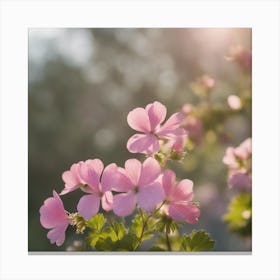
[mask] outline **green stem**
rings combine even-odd
[[[139,247],[142,241],[143,236],[145,231],[145,229],[147,225],[148,220],[152,217],[153,217],[153,215],[157,213],[164,204],[165,202],[164,200],[159,207],[153,212],[149,215],[148,215],[146,219],[144,219],[143,213],[141,209],[139,207],[139,212],[141,216],[142,220],[142,228],[140,236],[138,240],[138,245],[136,249]]]
[[[166,239],[166,243],[168,251],[172,251],[171,245],[168,233],[167,229],[166,228],[165,235]]]

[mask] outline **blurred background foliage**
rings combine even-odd
[[[235,146],[251,135],[251,108],[232,113],[227,103],[228,95],[251,97],[250,76],[237,64],[225,59],[231,46],[240,45],[247,49],[251,50],[251,29],[195,28],[173,29],[59,29],[55,29],[29,29],[29,77],[28,98],[28,148],[29,152],[28,167],[28,220],[29,224],[28,239],[29,251],[58,251],[67,249],[77,237],[71,227],[67,231],[66,241],[62,247],[52,246],[46,236],[47,232],[39,223],[39,209],[45,199],[51,196],[53,188],[59,192],[63,189],[62,172],[68,169],[72,163],[91,158],[101,158],[105,165],[114,162],[122,166],[126,159],[134,157],[142,159],[141,154],[131,155],[126,148],[126,141],[135,132],[128,127],[126,120],[128,112],[135,107],[142,107],[156,100],[166,105],[168,110],[168,116],[181,109],[184,104],[189,103],[195,106],[201,106],[201,97],[194,92],[193,83],[200,76],[206,74],[215,80],[215,86],[207,103],[217,107],[201,117],[204,123],[204,130],[202,141],[191,148],[182,164],[172,164],[179,178],[188,178],[194,181],[195,200],[200,201],[201,215],[198,224],[185,226],[184,231],[188,234],[193,228],[206,230],[216,242],[215,251],[243,251],[250,250],[250,240],[242,239],[231,234],[222,218],[232,195],[227,186],[227,169],[221,161],[227,146]],[[66,210],[74,212],[81,193],[77,191],[62,197]]]

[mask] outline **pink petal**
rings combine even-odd
[[[151,130],[155,130],[158,126],[160,124],[163,122],[166,116],[166,111],[167,111],[165,106],[159,102],[156,101],[156,102],[147,105],[145,109],[147,112],[149,117],[151,128]]]
[[[160,129],[157,134],[164,134],[165,131],[168,131],[173,130],[180,127],[184,118],[184,115],[181,113],[176,113],[172,115],[171,115],[169,119],[164,123]]]
[[[157,139],[154,135],[150,134],[134,134],[134,135],[130,137],[127,143],[127,149],[132,153],[137,153],[152,154],[156,153],[159,149],[159,143]]]
[[[105,211],[109,211],[112,210],[113,200],[113,195],[111,191],[106,191],[103,195],[101,199],[102,207]]]
[[[184,136],[178,136],[171,140],[172,145],[171,147],[174,151],[178,152],[182,152],[184,149],[187,139],[187,135],[182,135]]]
[[[97,214],[99,210],[100,203],[100,199],[96,194],[92,194],[90,195],[86,195],[82,196],[78,203],[77,208],[78,212],[86,219],[89,219]]]
[[[152,182],[160,175],[161,171],[161,167],[159,163],[154,158],[150,157],[143,162],[140,178],[139,181],[139,186],[150,184]]]
[[[85,184],[86,184],[91,188],[93,192],[97,192],[99,191],[100,175],[99,171],[92,163],[88,162],[80,166],[80,176]]]
[[[76,163],[71,166],[70,170],[66,171],[62,174],[62,178],[65,183],[65,187],[60,194],[65,194],[75,190],[78,189],[81,183],[81,179],[79,175],[79,166],[83,163],[81,162],[77,163]]]
[[[139,187],[139,191],[137,194],[137,202],[139,206],[143,209],[147,211],[150,211],[154,209],[158,204],[162,202],[165,196],[164,195],[163,189],[160,183],[156,182],[153,183],[149,185]]]
[[[235,148],[234,153],[236,156],[243,160],[245,160],[249,158],[251,154],[251,140],[252,139],[248,138],[237,147]]]
[[[185,180],[181,180],[174,189],[174,191],[172,195],[172,200],[175,201],[185,201],[185,202],[189,201],[193,199],[193,183],[192,181],[188,179],[183,179]]]
[[[140,161],[136,159],[128,159],[125,163],[125,168],[126,172],[134,186],[138,185],[139,180],[141,173],[142,165]]]
[[[238,164],[235,157],[234,152],[234,148],[232,147],[228,147],[226,150],[226,152],[223,158],[223,163],[229,166],[229,168],[234,168],[232,169],[238,168]]]
[[[174,187],[175,187],[176,179],[176,175],[172,170],[168,169],[166,169],[163,174],[162,181],[163,188],[167,199],[172,195]]]
[[[103,193],[112,189],[116,183],[116,179],[118,167],[117,166],[115,163],[113,163],[109,165],[104,169],[101,180],[101,190]]]
[[[126,170],[122,168],[119,167],[115,175],[115,181],[114,186],[112,189],[112,190],[120,192],[126,192],[130,190],[134,189],[134,185],[131,180]]]
[[[185,221],[191,224],[193,224],[197,223],[198,219],[198,218],[200,215],[200,211],[198,207],[191,204],[177,204],[173,203],[168,206],[168,215],[172,217],[174,220],[181,221]]]
[[[52,228],[68,222],[67,215],[62,202],[60,198],[57,193],[53,190],[53,197],[49,198],[45,200],[43,206],[42,205],[39,211],[40,213],[40,221],[43,227],[48,228]]]
[[[98,176],[100,177],[104,168],[103,162],[99,159],[90,159],[84,162],[93,168],[91,169],[94,169],[96,173],[96,174],[100,175]]]
[[[233,174],[232,174],[229,179],[228,182],[230,188],[234,188],[240,191],[244,190],[248,190],[250,189],[252,185],[252,181],[250,176],[248,174],[240,172],[238,172]]]
[[[54,228],[48,232],[47,236],[51,243],[56,243],[57,246],[61,246],[64,243],[65,239],[65,232],[67,228],[68,224],[69,223],[65,224],[62,225]]]
[[[127,117],[127,121],[130,127],[137,131],[143,132],[147,132],[146,133],[151,131],[150,121],[147,113],[145,109],[143,108],[137,108],[131,111],[130,111]]]
[[[127,216],[128,216],[133,213],[134,210],[136,205],[136,200],[135,193],[133,192],[128,192],[130,193],[125,193],[119,194],[114,196],[113,203],[113,210],[115,214],[122,217]]]

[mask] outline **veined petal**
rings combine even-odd
[[[154,209],[158,204],[162,202],[165,196],[164,195],[163,189],[160,183],[159,182],[155,182],[149,185],[139,187],[139,191],[137,194],[137,202],[139,206],[143,209],[147,211],[150,211]]]
[[[174,130],[175,128],[179,128],[182,123],[183,119],[184,119],[184,115],[181,113],[176,113],[172,115],[171,115],[169,119],[164,123],[160,129],[161,132],[166,130],[166,131],[170,130]]]
[[[122,217],[127,216],[128,216],[133,213],[134,210],[136,205],[136,200],[135,193],[133,192],[128,192],[130,193],[125,193],[119,194],[114,196],[113,203],[113,210],[115,214]]]
[[[116,179],[118,167],[117,166],[115,163],[113,163],[109,165],[104,169],[101,180],[101,192],[103,193],[112,189],[116,183]]]
[[[130,137],[127,143],[127,149],[132,153],[137,153],[152,154],[156,153],[159,149],[159,143],[157,139],[154,135],[150,134],[134,134],[134,135]]]
[[[151,127],[149,118],[148,114],[144,108],[137,108],[131,111],[130,111],[127,117],[127,121],[130,127],[137,131],[143,132],[147,133],[151,131]]]
[[[163,188],[166,196],[167,198],[171,197],[172,193],[173,193],[176,181],[176,175],[172,170],[168,169],[166,169],[163,174],[162,181]]]
[[[172,200],[177,201],[185,201],[185,202],[189,201],[193,199],[193,183],[192,181],[188,179],[184,179],[179,182],[174,189],[172,196]]]
[[[152,182],[160,175],[161,171],[161,167],[159,163],[154,158],[150,157],[144,161],[142,166],[141,173],[139,181],[139,186],[150,184]]]
[[[113,187],[112,190],[120,192],[126,192],[133,189],[136,184],[133,184],[128,173],[124,168],[118,167],[115,177],[115,182]]]
[[[125,170],[130,179],[134,186],[137,186],[138,184],[141,173],[142,165],[140,161],[136,159],[127,159],[125,163]]]
[[[64,243],[65,239],[65,232],[67,228],[68,224],[69,223],[66,223],[54,228],[48,232],[47,236],[51,243],[56,243],[57,246],[61,246]]]
[[[191,224],[193,224],[197,223],[198,219],[198,218],[200,215],[200,211],[198,207],[194,205],[190,204],[182,204],[170,203],[168,207],[168,215],[172,217],[174,220],[181,221],[185,221]]]
[[[63,172],[62,177],[62,178],[65,183],[65,187],[62,191],[61,194],[65,194],[75,190],[79,188],[80,184],[82,183],[79,174],[79,168],[82,163],[83,162],[78,162],[80,163],[75,163],[71,166],[70,170]]]
[[[62,202],[60,198],[57,193],[53,190],[53,197],[47,198],[44,202],[39,211],[40,213],[40,221],[42,226],[46,228],[52,228],[58,226],[62,224],[68,223],[67,215]]]
[[[99,190],[100,177],[99,170],[95,168],[94,169],[94,165],[90,163],[86,163],[80,166],[80,168],[79,173],[80,171],[80,176],[84,183],[88,185],[93,191],[94,192],[98,192]],[[87,192],[89,192],[88,190]]]
[[[104,168],[103,162],[99,159],[88,159],[90,160],[86,160],[85,163],[90,166],[91,166],[91,167],[96,173],[100,177]]]
[[[96,194],[92,194],[90,195],[86,195],[82,196],[78,203],[77,208],[78,211],[84,219],[89,219],[97,214],[99,210],[100,203],[100,199]]]
[[[147,112],[149,117],[151,128],[151,130],[153,130],[157,128],[164,120],[166,116],[166,111],[167,111],[165,106],[159,102],[155,102],[147,105],[145,109]]]
[[[101,199],[102,207],[105,211],[109,211],[112,210],[113,200],[113,195],[111,191],[106,191],[103,195]]]

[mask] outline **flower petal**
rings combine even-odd
[[[156,153],[159,149],[159,143],[157,139],[154,135],[150,134],[134,134],[134,135],[130,137],[127,143],[127,149],[132,153],[137,153],[152,154]]]
[[[174,189],[174,191],[172,195],[172,200],[177,201],[185,201],[185,202],[189,201],[193,199],[193,183],[192,181],[188,179],[184,179],[179,182]]]
[[[147,133],[151,131],[151,129],[149,117],[145,109],[139,107],[129,112],[129,113],[127,117],[127,121],[130,127],[137,131],[143,132]]]
[[[252,185],[252,181],[251,176],[250,176],[247,174],[242,172],[238,172],[233,174],[229,177],[228,182],[230,188],[233,188],[240,191],[248,190],[250,189]]]
[[[198,218],[200,215],[200,211],[198,207],[194,205],[190,204],[177,204],[173,203],[168,206],[168,215],[172,217],[174,220],[181,221],[185,221],[191,224],[193,224],[197,223],[198,219]]]
[[[92,194],[90,195],[86,195],[82,196],[78,203],[77,208],[78,212],[82,215],[83,218],[88,219],[94,216],[98,213],[100,204],[100,199],[96,194]]]
[[[142,165],[140,161],[136,159],[127,159],[125,163],[125,168],[126,172],[134,186],[137,186],[138,184],[141,173]]]
[[[60,198],[57,193],[53,190],[53,197],[49,198],[45,200],[43,206],[42,205],[39,211],[40,213],[40,221],[42,226],[46,228],[52,228],[68,222],[67,215],[62,202]]]
[[[139,186],[150,184],[152,182],[157,179],[161,172],[161,167],[159,163],[154,158],[150,157],[143,162],[140,178],[139,181]]]
[[[163,134],[164,134],[165,131],[168,131],[173,130],[180,127],[184,118],[184,115],[181,113],[176,113],[172,115],[171,115],[169,119],[164,123],[160,129],[159,133],[157,133],[158,135]]]
[[[63,172],[62,177],[62,178],[65,183],[65,187],[60,194],[65,194],[75,190],[78,189],[81,183],[81,179],[79,175],[79,166],[83,163],[81,162],[77,163],[75,163],[71,166],[70,170]]]
[[[94,192],[98,192],[99,190],[100,177],[101,173],[100,174],[99,166],[96,167],[94,164],[94,160],[90,161],[92,162],[86,161],[88,162],[80,166],[80,171],[79,169],[81,179],[82,179],[84,183],[88,185],[92,190]]]
[[[113,210],[115,214],[122,217],[127,216],[128,216],[133,213],[134,210],[136,205],[136,200],[135,193],[133,192],[128,192],[130,193],[125,193],[119,194],[114,196],[113,203]]]
[[[147,211],[149,211],[153,210],[156,206],[157,205],[162,202],[165,196],[164,195],[163,189],[160,183],[159,182],[155,182],[151,184],[143,187],[139,187],[139,191],[137,194],[137,202],[139,206],[143,209]]]
[[[153,130],[157,128],[164,120],[166,116],[166,111],[167,111],[165,106],[159,102],[155,102],[147,105],[145,109],[147,112],[149,117],[151,128],[151,130]]]
[[[112,210],[113,200],[113,195],[111,191],[106,191],[103,195],[101,199],[102,207],[105,211],[109,211]]]
[[[66,223],[62,225],[54,228],[48,232],[47,236],[51,243],[56,243],[57,246],[61,246],[64,243],[65,239],[65,232],[67,228],[68,224],[69,223]]]
[[[120,168],[119,166],[115,175],[115,182],[113,187],[112,190],[120,192],[126,192],[133,189],[135,185],[132,182],[129,176],[127,171],[123,168]]]
[[[101,180],[101,190],[103,193],[107,191],[111,190],[116,183],[116,179],[118,167],[117,166],[115,163],[113,163],[109,165],[104,169]]]
[[[172,193],[173,193],[176,181],[176,175],[172,170],[168,169],[166,169],[163,174],[162,181],[163,188],[166,196],[167,198],[171,197]]]
[[[88,159],[90,160],[86,160],[85,163],[92,167],[99,176],[100,177],[104,168],[103,162],[99,159]]]

